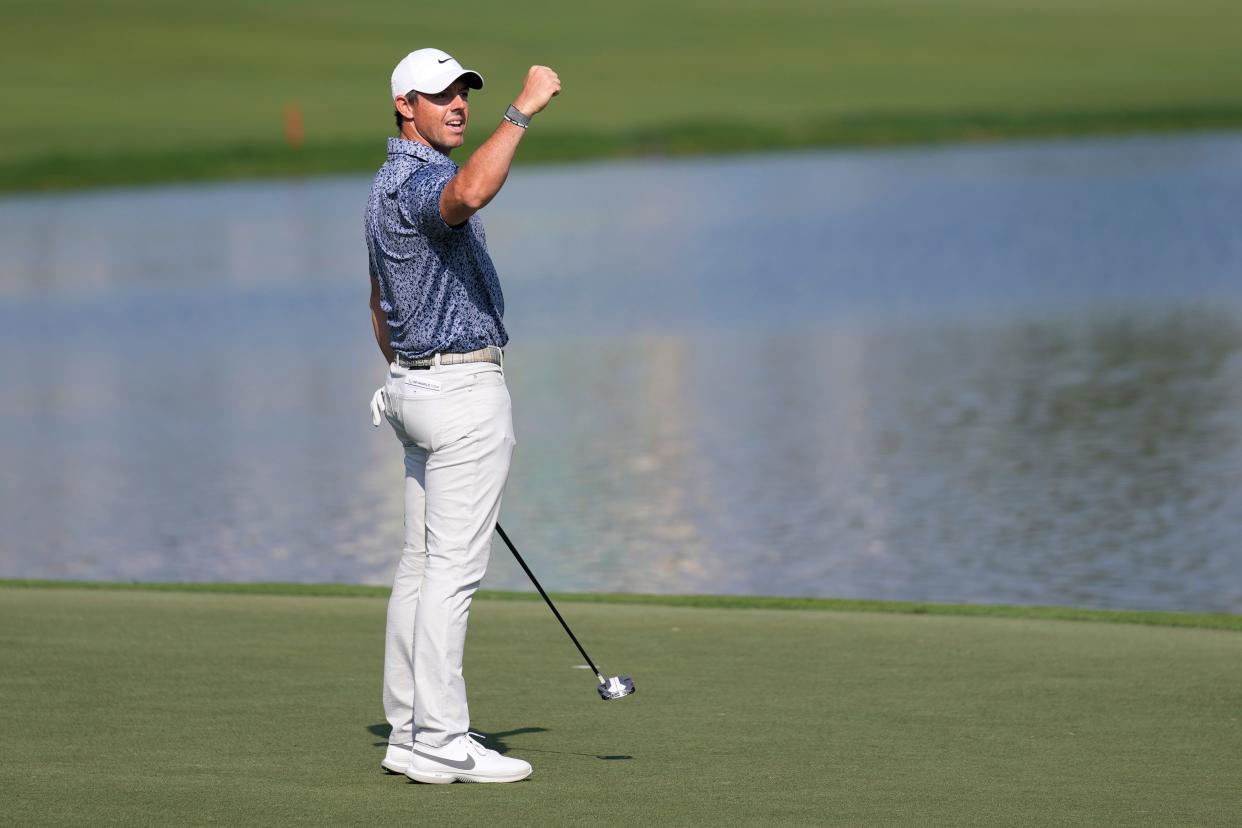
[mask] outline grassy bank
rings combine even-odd
[[[740,131],[725,123],[675,124],[632,131],[588,131],[563,128],[526,143],[518,163],[554,163],[605,158],[670,157],[832,147],[902,145],[1062,136],[1115,135],[1207,129],[1242,128],[1241,108],[1143,110],[1111,112],[973,113],[929,115],[849,116],[780,127],[754,125]],[[381,141],[313,144],[295,152],[280,144],[259,144],[186,149],[80,155],[65,153],[27,158],[0,165],[0,186],[11,191],[55,190],[224,179],[311,176],[372,170],[384,161]]]
[[[606,671],[634,673],[639,693],[620,702],[601,703],[568,641],[543,606],[526,601],[479,601],[473,615],[466,669],[475,728],[537,769],[530,781],[510,786],[418,786],[378,772],[384,737],[377,688],[385,603],[379,598],[0,587],[0,693],[7,714],[0,721],[0,783],[7,822],[24,825],[242,824],[371,825],[404,820],[556,825],[641,820],[652,824],[979,825],[1018,824],[1227,824],[1242,806],[1237,780],[1242,772],[1242,637],[1230,632],[1027,619],[572,603],[565,613]]]
[[[1042,0],[848,1],[830,4],[785,0],[706,7],[684,0],[583,8],[560,0],[537,0],[518,8],[492,0],[461,6],[419,7],[416,25],[398,25],[404,11],[383,0],[365,0],[344,6],[319,0],[156,4],[135,0],[99,4],[76,0],[10,3],[0,38],[0,91],[7,115],[0,125],[0,190],[15,190],[230,177],[357,171],[374,168],[391,125],[386,79],[396,59],[418,44],[439,43],[488,77],[488,88],[473,99],[472,141],[482,139],[517,90],[526,67],[536,61],[554,65],[565,80],[565,93],[538,121],[521,155],[527,161],[1151,130],[1242,127],[1242,52],[1235,47],[1242,7],[1222,0],[1096,0],[1090,4],[1047,3]],[[286,145],[286,114],[292,106],[300,113],[304,143],[298,151]]]
[[[554,602],[594,603],[723,609],[801,610],[831,612],[874,612],[922,615],[984,616],[988,617],[1085,621],[1242,631],[1242,616],[1228,613],[1203,613],[1097,609],[1066,607],[986,604],[955,604],[928,602],[723,595],[675,595],[620,593],[554,593]],[[119,582],[0,579],[0,588],[114,590],[312,597],[362,597],[387,598],[388,587],[341,584],[190,582]],[[536,592],[484,591],[477,593],[481,599],[507,601],[542,601]]]

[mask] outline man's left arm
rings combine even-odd
[[[505,119],[501,122],[491,136],[481,144],[444,188],[438,201],[443,222],[452,227],[460,226],[495,197],[505,182],[518,146],[526,130]],[[523,115],[532,116],[542,111],[561,90],[559,75],[548,67],[537,65],[530,68],[523,89],[513,104]]]

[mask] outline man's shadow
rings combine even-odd
[[[484,738],[485,746],[505,755],[510,749],[505,741],[507,737],[526,734],[548,732],[548,728],[536,727],[525,727],[502,731],[487,732],[475,731]],[[610,754],[589,754],[524,747],[522,752],[548,753],[587,756],[607,761],[628,760],[634,758],[630,755]],[[369,732],[382,740],[374,743],[375,747],[387,748],[391,727],[387,722],[367,726]]]

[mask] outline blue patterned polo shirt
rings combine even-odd
[[[446,224],[438,208],[442,191],[459,168],[446,156],[420,142],[389,137],[388,158],[375,176],[365,216],[365,227],[371,272],[379,282],[380,306],[387,316],[391,345],[396,352],[409,358],[421,358],[437,353],[464,353],[491,345],[502,347],[509,341],[502,323],[504,304],[498,277],[488,251],[482,222],[477,213],[457,228]]]

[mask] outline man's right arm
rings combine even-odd
[[[374,273],[371,273],[371,284],[370,305],[373,331],[377,343],[387,362],[391,364],[396,357],[390,343],[390,333],[386,315],[380,305],[380,294],[378,281]]]
[[[468,161],[446,185],[440,198],[440,212],[445,222],[451,226],[460,225],[493,199],[504,184],[518,146],[526,130],[506,120],[502,121],[493,134],[473,153]],[[522,91],[514,102],[514,106],[525,115],[532,116],[544,109],[561,88],[559,77],[551,68],[536,65],[530,68]]]

